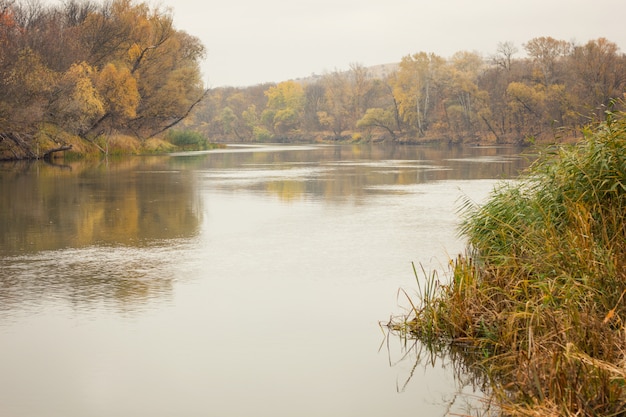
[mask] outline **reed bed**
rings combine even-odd
[[[469,200],[462,201],[460,231],[469,241],[468,251],[451,261],[446,280],[440,280],[436,273],[426,274],[418,282],[418,296],[411,303],[411,313],[389,324],[394,329],[432,344],[443,342],[465,348],[464,367],[478,372],[487,382],[504,415],[529,416],[626,416],[626,113],[606,111],[606,120],[584,130],[584,139],[576,145],[556,148],[544,153],[517,182],[498,185],[484,205],[477,206]]]

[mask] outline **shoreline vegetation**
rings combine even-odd
[[[499,185],[482,206],[468,200],[462,202],[459,212],[461,217],[460,234],[468,239],[468,251],[452,260],[445,281],[434,272],[420,280],[416,272],[418,291],[416,299],[408,298],[411,308],[408,315],[392,319],[388,326],[395,334],[418,340],[436,351],[450,352],[459,367],[468,371],[486,388],[491,405],[497,404],[500,415],[521,416],[624,416],[626,411],[626,113],[610,109],[605,112],[605,120],[584,130],[582,140],[574,145],[563,145],[544,152],[519,180]]]
[[[166,146],[167,132],[178,129],[207,94],[203,84],[199,63],[205,56],[205,49],[199,39],[175,28],[171,11],[161,7],[131,0],[94,1],[90,0],[69,0],[52,6],[36,1],[0,0],[0,159],[28,159],[51,158],[65,151],[70,158],[126,153],[155,152]]]
[[[60,132],[52,127],[43,129],[34,135],[6,134],[0,133],[0,161],[41,160],[52,161],[56,159],[68,160],[93,159],[112,156],[135,155],[147,155],[162,154],[179,151],[195,151],[224,148],[225,144],[209,142],[206,138],[196,132],[185,130],[168,130],[163,136],[141,140],[133,136],[119,134],[98,137],[96,141],[88,141],[76,135],[70,135],[64,132]]]

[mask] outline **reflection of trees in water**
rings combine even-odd
[[[3,197],[0,201],[0,244],[5,251],[16,253],[27,251],[51,250],[67,247],[83,247],[95,244],[119,244],[141,246],[154,240],[193,236],[198,232],[201,212],[200,199],[196,197],[192,176],[184,173],[161,172],[165,159],[131,158],[118,163],[91,164],[84,162],[72,164],[72,170],[60,169],[40,162],[21,166],[17,169],[3,169],[0,176],[0,189]]]
[[[295,200],[309,194],[331,200],[339,198],[357,198],[368,194],[378,187],[400,186],[433,181],[481,179],[504,179],[516,177],[528,164],[528,160],[520,156],[520,149],[511,147],[416,146],[412,145],[340,145],[336,146],[322,146],[304,151],[286,146],[280,151],[265,151],[261,148],[252,149],[248,152],[237,151],[198,155],[190,155],[173,158],[172,166],[182,169],[192,169],[208,172],[224,172],[237,171],[239,179],[247,179],[238,183],[224,183],[225,187],[257,190],[273,194],[286,201]]]
[[[453,345],[442,343],[436,344],[419,340],[399,331],[387,331],[378,351],[386,350],[389,366],[399,370],[399,374],[396,386],[397,392],[404,392],[409,387],[416,372],[421,369],[433,368],[451,369],[453,374],[456,385],[454,395],[443,400],[447,410],[443,415],[462,415],[495,416],[501,415],[501,410],[491,399],[488,394],[490,390],[489,379],[485,371],[481,366],[481,357],[480,352],[472,351],[461,345]]]
[[[322,146],[304,151],[207,153],[181,157],[143,157],[96,163],[84,161],[69,164],[72,169],[60,169],[41,162],[0,166],[0,249],[5,256],[0,274],[0,297],[7,303],[28,302],[29,297],[61,296],[79,304],[111,301],[129,306],[143,303],[154,297],[163,297],[171,291],[170,267],[162,259],[176,259],[176,253],[157,258],[150,256],[161,243],[169,244],[195,236],[199,232],[202,204],[196,189],[196,178],[203,178],[203,173],[228,172],[251,177],[242,182],[222,180],[222,187],[257,189],[289,201],[309,195],[329,200],[352,198],[376,192],[376,187],[406,185],[435,180],[512,177],[528,163],[517,156],[517,149],[447,147],[346,145],[342,146]],[[207,178],[212,187],[218,186],[216,178]],[[120,257],[107,257],[112,253],[119,253]],[[88,253],[92,260],[83,259]]]
[[[191,174],[182,172],[172,173],[166,165],[167,158],[129,158],[118,162],[80,162],[70,164],[71,170],[48,165],[40,161],[28,164],[0,166],[0,250],[4,256],[0,260],[0,311],[31,305],[35,306],[52,297],[65,299],[75,308],[96,303],[120,310],[134,309],[156,298],[168,297],[172,292],[173,268],[168,262],[181,261],[177,250],[199,232],[202,208]]]

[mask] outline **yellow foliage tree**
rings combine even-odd
[[[298,128],[304,106],[304,90],[301,85],[293,81],[287,81],[271,87],[264,92],[268,100],[267,106],[261,118],[267,123],[278,133],[284,133]]]
[[[115,64],[109,62],[100,72],[97,77],[96,84],[97,89],[104,102],[106,112],[114,117],[124,119],[128,119],[136,117],[136,111],[140,101],[140,96],[137,87],[137,83],[135,79],[131,74],[128,68],[123,67],[118,69]]]
[[[64,127],[73,133],[82,134],[91,127],[95,120],[99,119],[105,112],[105,106],[92,81],[95,75],[94,69],[85,62],[81,62],[73,65],[64,73],[56,87],[53,95],[56,98],[51,102],[50,111],[55,122]]]
[[[39,123],[43,120],[48,98],[57,77],[55,73],[47,68],[38,54],[29,48],[25,48],[20,53],[0,85],[0,109],[3,117],[0,117],[0,130],[8,131],[16,129],[20,130],[25,126]]]
[[[143,3],[136,3],[130,0],[114,0],[103,6],[103,11],[85,21],[82,32],[90,46],[92,64],[103,68],[96,83],[105,103],[106,113],[91,126],[89,134],[96,135],[108,129],[128,130],[142,138],[150,137],[178,123],[188,115],[191,109],[205,94],[198,63],[204,54],[204,48],[198,39],[174,28],[171,14],[166,10]]]
[[[541,133],[542,119],[545,113],[546,90],[545,86],[538,84],[533,86],[529,86],[520,82],[511,82],[507,88],[507,95],[509,98],[509,106],[511,118],[513,119],[515,128],[518,134],[518,140],[524,140],[528,138],[535,137]]]
[[[400,115],[404,121],[417,130],[419,135],[423,136],[427,130],[431,114],[441,82],[444,78],[442,74],[446,63],[444,59],[432,53],[421,52],[416,54],[405,56],[402,60],[396,77],[393,91],[397,101]]]
[[[448,96],[446,111],[449,120],[450,130],[455,133],[458,137],[473,137],[474,133],[477,128],[478,120],[477,114],[484,105],[484,92],[480,92],[477,81],[484,65],[482,59],[479,54],[468,52],[459,52],[453,55],[448,69],[449,77]]]

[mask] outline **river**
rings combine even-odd
[[[454,377],[456,371],[445,358],[419,360],[398,338],[387,336],[380,324],[405,311],[408,304],[399,289],[415,294],[412,261],[426,270],[445,267],[449,258],[464,250],[456,231],[459,197],[483,201],[498,181],[513,178],[528,164],[516,149],[504,147],[449,147],[342,145],[233,146],[220,150],[50,165],[44,162],[0,164],[0,413],[7,417],[253,416],[257,417],[310,416],[439,416],[463,411],[477,394]]]

